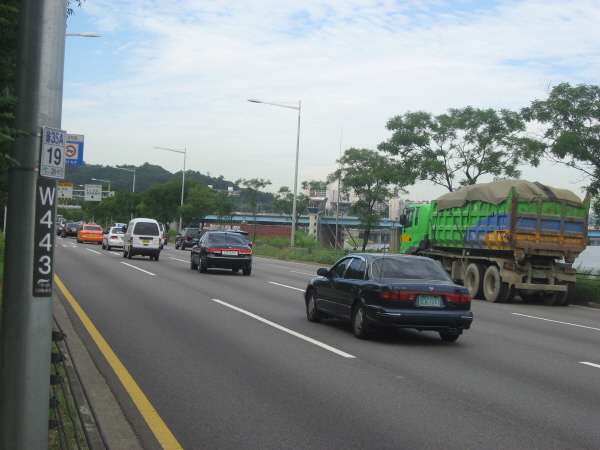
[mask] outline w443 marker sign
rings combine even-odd
[[[32,297],[50,297],[52,294],[53,282],[53,265],[55,234],[55,220],[56,180],[39,177],[37,181],[36,190],[36,199],[34,241],[33,287]]]

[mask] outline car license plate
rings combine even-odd
[[[418,298],[418,306],[435,307],[440,307],[441,305],[441,300],[440,296],[436,295],[419,295]]]
[[[547,275],[545,270],[541,269],[536,269],[532,270],[532,277],[535,278],[547,278]]]
[[[151,242],[149,239],[142,239],[142,243],[147,244]]]
[[[223,255],[230,256],[238,256],[238,252],[233,250],[223,250],[222,253]]]

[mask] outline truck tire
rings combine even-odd
[[[486,270],[483,282],[483,289],[485,298],[488,302],[499,303],[504,303],[511,295],[514,299],[514,286],[511,287],[508,283],[501,281],[499,270],[497,266],[491,265]]]
[[[559,306],[567,306],[571,303],[574,298],[575,292],[575,282],[567,282],[567,290],[564,302]]]
[[[553,292],[552,294],[548,294],[544,295],[543,300],[544,304],[551,306],[568,306],[571,302],[574,296],[575,283],[571,282],[558,282],[557,284],[563,285],[567,284],[567,291]]]
[[[476,263],[472,263],[468,265],[464,275],[464,279],[463,282],[464,286],[468,288],[472,299],[483,299],[483,281],[485,273],[485,266],[481,264]]]

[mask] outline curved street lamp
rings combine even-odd
[[[293,195],[292,225],[290,244],[291,248],[295,246],[296,212],[297,210],[297,192],[298,172],[299,150],[300,127],[301,111],[301,100],[298,101],[298,107],[294,106],[286,105],[278,103],[266,102],[255,99],[248,99],[249,102],[266,104],[292,109],[298,110],[298,118],[297,141],[296,149],[295,166],[294,186]]]
[[[109,180],[105,180],[93,178],[90,179],[94,181],[99,181],[108,183],[108,190],[110,193],[110,178]]]
[[[85,32],[83,33],[67,33],[64,35],[68,36],[72,36],[91,37],[101,37],[101,35],[95,32]]]

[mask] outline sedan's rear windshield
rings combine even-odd
[[[99,226],[84,226],[83,229],[85,230],[102,231],[102,228]]]
[[[159,229],[157,224],[153,222],[137,222],[134,228],[133,233],[137,235],[141,235],[158,236],[159,234]]]
[[[377,279],[382,278],[417,279],[429,280],[448,281],[449,279],[444,270],[436,263],[432,260],[424,258],[387,258],[383,257],[374,260],[371,265],[371,276]]]
[[[122,228],[118,227],[112,227],[109,232],[112,234],[122,234],[124,233]]]
[[[217,244],[242,245],[246,246],[246,241],[240,235],[234,235],[220,234],[218,235],[210,235],[208,241],[209,243],[213,244]]]

